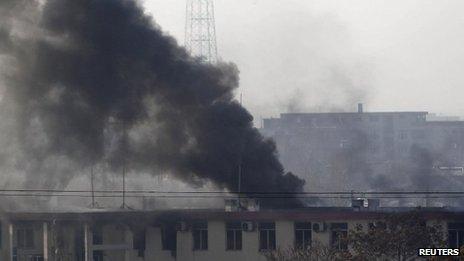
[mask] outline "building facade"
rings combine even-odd
[[[349,246],[339,239],[360,224],[367,225],[383,218],[386,213],[399,210],[386,209],[366,210],[351,208],[308,208],[297,210],[282,210],[227,212],[223,210],[194,210],[152,211],[148,212],[132,211],[75,213],[4,213],[1,217],[1,231],[0,254],[1,260],[21,261],[91,261],[131,261],[158,260],[162,261],[223,260],[242,260],[247,261],[266,260],[264,254],[275,249],[293,247],[307,247],[317,241],[326,246],[340,250],[346,250]],[[464,245],[464,213],[440,208],[430,208],[419,210],[427,222],[437,222],[442,224],[448,236],[449,247],[458,247]]]
[[[428,112],[364,112],[361,105],[358,112],[332,113],[282,113],[279,118],[264,119],[261,132],[275,141],[280,158],[286,170],[288,170],[307,180],[307,191],[337,191],[404,190],[409,191],[450,190],[461,187],[464,183],[464,121],[449,121],[427,120]]]

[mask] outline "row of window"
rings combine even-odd
[[[260,222],[257,227],[259,236],[259,250],[263,251],[276,249],[276,231],[274,222]],[[242,250],[243,243],[242,240],[243,228],[241,222],[228,222],[225,227],[226,239],[226,250],[233,250],[237,251]],[[305,248],[310,247],[312,239],[312,227],[310,222],[294,222],[294,241],[296,247]],[[330,234],[331,246],[336,249],[343,250],[347,250],[347,243],[345,239],[348,233],[348,228],[347,223],[330,223]],[[207,222],[196,222],[192,224],[193,250],[208,250],[208,227]],[[464,245],[464,223],[448,223],[448,239],[449,247],[454,248],[458,248]],[[20,228],[16,230],[17,239],[16,237],[17,248],[22,249],[29,249],[34,248],[34,230],[31,228]],[[162,229],[162,244],[163,250],[167,250],[176,251],[176,230],[172,226],[171,229]],[[93,230],[93,244],[103,244],[102,230],[97,228]],[[139,233],[135,245],[145,245],[145,238],[144,233]],[[144,251],[145,247],[140,247],[140,252]]]
[[[258,223],[259,243],[259,251],[276,250],[276,231],[274,222],[262,222]],[[238,251],[242,250],[242,236],[243,230],[241,222],[228,222],[225,227],[226,237],[226,250],[233,250]],[[348,227],[347,223],[330,223],[330,244],[334,249],[343,250],[347,250],[348,246],[346,239],[348,235]],[[302,248],[306,248],[310,247],[312,239],[312,227],[310,222],[294,222],[294,239],[295,247]],[[208,233],[207,222],[199,222],[193,224],[192,228],[193,246],[193,250],[208,250]],[[448,243],[450,248],[458,248],[464,245],[464,223],[448,223]],[[168,249],[172,250],[172,248],[167,248],[163,238],[163,249]]]
[[[257,227],[259,236],[259,251],[276,250],[276,231],[274,222],[260,222]],[[241,222],[227,222],[225,228],[226,241],[225,244],[226,250],[237,251],[242,250],[243,243],[242,238],[243,230]],[[296,247],[307,248],[310,246],[312,238],[312,228],[310,222],[295,222],[294,227],[294,241]],[[196,222],[192,224],[193,250],[208,250],[208,231],[207,222]],[[348,228],[347,223],[331,223],[331,244],[335,249],[346,250],[347,246],[345,240],[342,240],[347,236]],[[175,242],[175,234],[169,234],[169,229],[162,229],[162,246],[163,250],[174,250],[173,241]]]

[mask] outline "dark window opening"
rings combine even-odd
[[[229,250],[242,250],[242,231],[241,222],[228,222],[226,225],[226,241],[227,239],[226,245],[226,249]]]
[[[17,247],[14,247],[13,250],[12,257],[12,261],[16,261],[18,260]]]
[[[331,226],[331,245],[334,249],[341,250],[343,251],[348,249],[347,238],[348,232],[348,228],[347,223],[332,223]]]
[[[75,243],[74,247],[75,255],[75,259],[73,260],[79,261],[83,261],[85,260],[85,256],[84,237],[84,229],[80,226],[76,228],[74,236],[74,241]]]
[[[193,223],[192,229],[193,239],[193,250],[207,250],[208,248],[208,237],[207,222],[195,222],[197,223]]]
[[[309,222],[296,222],[295,225],[295,247],[304,249],[308,249],[310,247],[311,243],[312,234],[311,227],[311,223]]]
[[[144,230],[139,230],[134,232],[134,241],[133,246],[134,244],[134,249],[138,251],[138,256],[140,257],[144,257],[146,245],[146,231]]]
[[[21,249],[27,249],[34,248],[34,230],[31,228],[22,228],[17,230],[17,247]]]
[[[448,243],[450,248],[459,248],[463,246],[464,246],[464,223],[448,223]]]
[[[94,245],[99,245],[103,244],[103,234],[101,226],[94,226],[92,230],[92,237],[93,241],[92,241]]]
[[[161,236],[162,250],[167,250],[175,252],[176,251],[177,241],[177,232],[174,225],[166,225],[161,228]]]
[[[44,259],[42,255],[31,255],[27,257],[27,260],[30,261],[43,261]]]
[[[274,250],[276,249],[276,240],[275,223],[273,222],[265,222],[263,223],[259,223],[258,227],[259,233],[259,250],[261,251]]]
[[[387,229],[387,226],[385,222],[381,222],[381,221],[379,222],[372,222],[368,224],[368,228],[371,230],[375,230],[375,229],[379,230],[383,230]]]
[[[96,250],[94,251],[93,252],[93,261],[103,261],[104,259],[104,254],[102,250]]]

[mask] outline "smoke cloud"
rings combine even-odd
[[[276,148],[273,142],[262,137],[253,125],[252,115],[236,101],[233,94],[239,83],[238,70],[234,64],[223,63],[213,66],[191,57],[173,38],[164,34],[135,0],[48,0],[44,2],[11,0],[0,3],[2,18],[0,30],[0,54],[2,66],[2,129],[10,131],[2,137],[2,144],[8,144],[1,156],[5,169],[26,173],[26,185],[63,187],[76,175],[91,165],[106,164],[115,172],[124,167],[132,171],[157,174],[166,172],[181,180],[201,185],[206,180],[233,191],[237,189],[237,172],[242,165],[242,191],[301,191],[305,182],[291,173],[285,173],[276,155]]]

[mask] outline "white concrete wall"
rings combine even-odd
[[[221,260],[222,261],[265,261],[265,258],[259,250],[259,233],[257,229],[252,232],[242,232],[242,250],[236,251],[226,250],[226,222],[222,220],[210,220],[208,223],[208,250],[198,251],[193,250],[192,234],[191,230],[184,232],[177,232],[177,253],[175,258],[169,250],[162,250],[161,235],[161,228],[152,226],[146,228],[146,248],[144,257],[138,257],[137,250],[117,250],[105,251],[105,261],[213,261]],[[110,244],[121,245],[125,244],[132,245],[132,233],[128,227],[119,225],[108,224],[102,227],[103,233],[103,243],[106,245]],[[278,248],[287,248],[294,246],[294,221],[282,220],[275,220],[276,228],[276,243]],[[329,246],[331,232],[330,227],[330,223],[348,223],[348,230],[354,230],[357,224],[362,224],[365,229],[371,220],[367,220],[351,221],[347,222],[343,220],[324,220],[327,225],[327,231],[318,233],[312,231],[312,237],[313,241],[318,241],[325,245]],[[34,236],[34,249],[21,251],[19,254],[42,253],[42,222],[38,222],[31,224],[35,231]],[[4,260],[9,261],[9,251],[8,222],[2,222],[2,243],[0,249],[0,261]],[[77,227],[73,224],[62,228],[62,232],[66,241],[65,246],[67,252],[72,255],[74,251],[74,235]],[[444,235],[446,235],[447,230],[446,221],[441,220],[437,222],[442,224]],[[52,248],[52,233],[49,231],[49,244]],[[433,225],[436,221],[427,221],[428,225]],[[18,225],[14,227],[15,232],[18,227]],[[315,220],[307,220],[311,223]],[[51,229],[50,224],[47,228]],[[17,242],[15,238],[13,242]]]
[[[276,221],[276,243],[278,248],[285,248],[292,247],[294,244],[294,222],[292,221]]]
[[[177,244],[178,261],[215,261],[219,260],[224,261],[234,261],[238,260],[243,261],[255,261],[266,260],[259,251],[258,246],[259,246],[258,231],[250,232],[242,232],[242,251],[232,251],[226,250],[226,226],[224,221],[208,221],[208,250],[202,251],[193,251],[192,233],[191,231],[185,232],[178,232]]]
[[[198,251],[193,251],[193,238],[191,230],[177,233],[177,258],[172,257],[170,251],[161,250],[161,230],[157,227],[150,227],[147,231],[145,259],[143,260],[158,261],[215,261],[219,260],[224,261],[264,261],[266,260],[259,248],[259,233],[257,229],[252,232],[242,232],[242,251],[234,251],[226,250],[226,222],[217,220],[208,222],[208,250]],[[287,248],[294,246],[294,221],[280,220],[276,220],[276,243],[278,248]],[[317,233],[313,231],[312,238],[326,245],[330,244],[330,223],[342,223],[347,221],[341,220],[326,220],[328,228],[325,232]],[[368,221],[348,222],[348,230],[354,229],[357,223],[362,223],[367,226]]]

